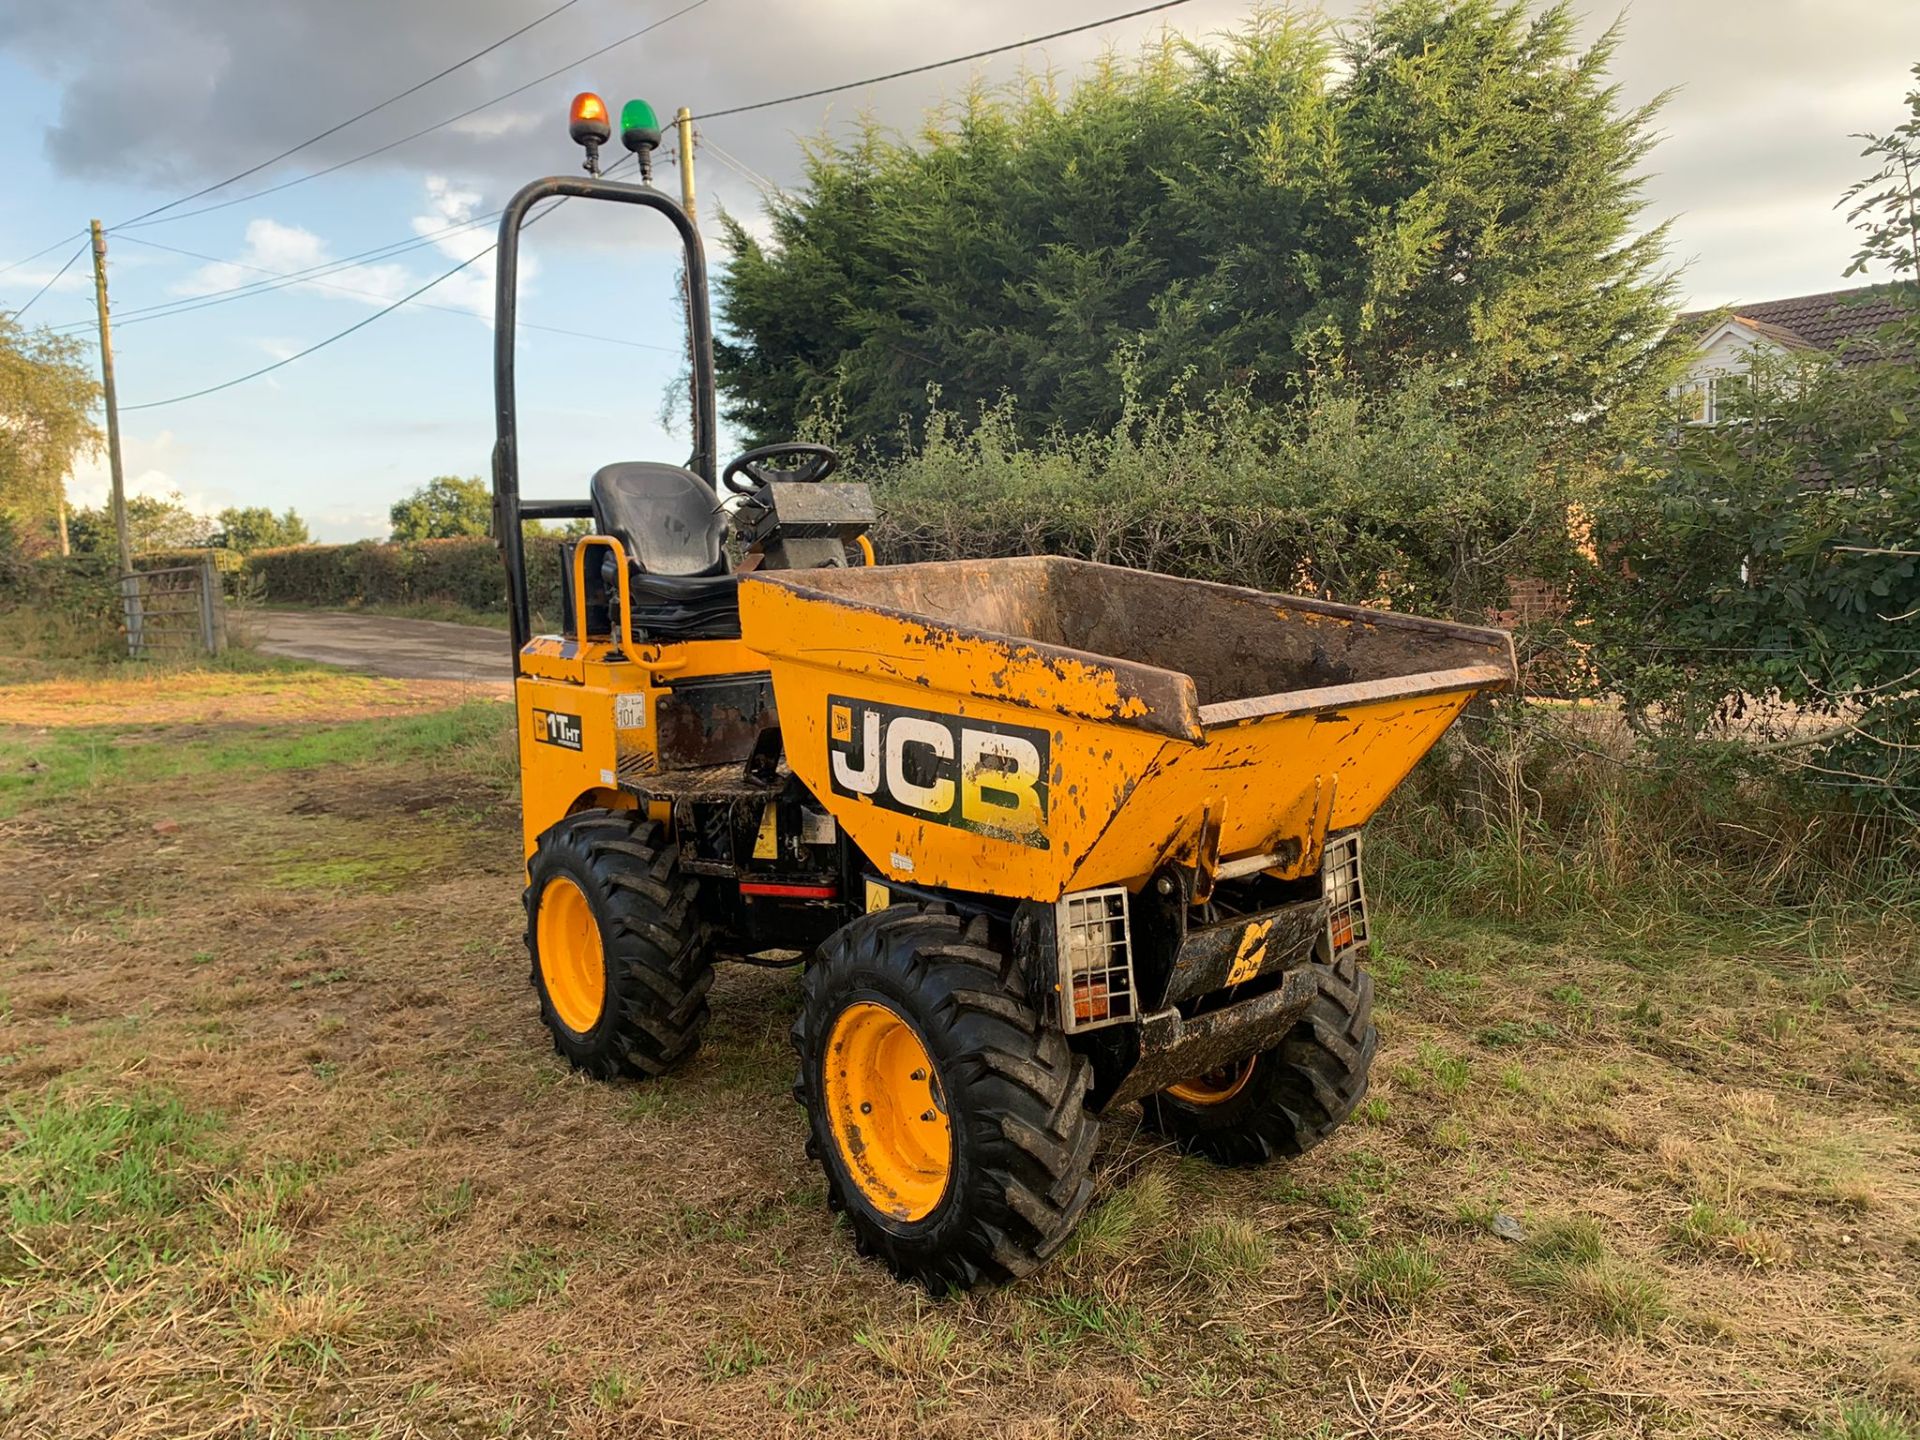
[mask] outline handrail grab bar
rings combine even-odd
[[[612,552],[618,579],[618,638],[621,656],[633,659],[634,643],[631,630],[631,610],[628,560],[623,546],[617,538],[607,535],[590,534],[580,538],[575,544],[573,554],[574,616],[583,642],[588,639],[586,616],[586,553],[590,546],[604,546]]]

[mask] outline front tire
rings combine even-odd
[[[825,1170],[830,1208],[846,1213],[858,1249],[935,1292],[1025,1275],[1058,1250],[1087,1205],[1098,1123],[1084,1107],[1091,1069],[1057,1031],[1043,1027],[1007,954],[994,943],[985,917],[965,920],[942,907],[902,904],[860,917],[828,938],[804,976],[802,1008],[790,1036],[800,1057],[794,1093],[809,1114],[808,1152]]]
[[[1303,1017],[1275,1047],[1248,1060],[1149,1096],[1142,1103],[1146,1126],[1174,1140],[1184,1150],[1229,1165],[1260,1164],[1276,1156],[1297,1156],[1317,1145],[1346,1120],[1364,1096],[1379,1036],[1372,1020],[1373,982],[1351,951],[1330,964],[1312,964],[1319,980],[1319,993]]]
[[[532,981],[555,1048],[574,1068],[606,1080],[622,1075],[657,1076],[685,1061],[695,1050],[708,1013],[707,994],[713,981],[706,928],[695,909],[696,880],[680,871],[678,847],[658,824],[629,811],[588,810],[566,818],[540,836],[528,868],[530,882],[524,894]]]

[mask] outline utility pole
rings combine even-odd
[[[697,231],[697,218],[695,192],[692,113],[688,107],[682,105],[675,115],[682,208]],[[694,354],[692,304],[685,264],[680,269],[679,279],[683,308],[688,318],[686,337],[687,385],[690,400],[692,396],[692,377],[697,371],[698,357]]]
[[[106,249],[101,223],[96,219],[90,221],[104,402],[106,411],[111,482],[111,505],[118,549],[119,581],[130,652],[137,656],[144,652],[143,618],[138,579],[134,574],[127,520],[119,423],[110,338],[109,313],[105,260]]]
[[[697,223],[694,174],[693,117],[689,107],[681,106],[675,117],[678,139],[678,156],[680,176],[682,208],[690,219]]]
[[[115,383],[110,338],[108,296],[105,263],[106,250],[101,222],[94,218],[91,222],[91,232],[102,379],[107,424],[111,482],[111,507],[118,548],[119,572],[123,577],[131,574],[133,568],[127,522],[122,459]]]

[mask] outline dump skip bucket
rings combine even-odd
[[[1052,557],[751,574],[741,581],[743,639],[769,660],[788,762],[883,874],[898,881],[1040,900],[1104,884],[1136,888],[1165,863],[1292,877],[1315,871],[1326,836],[1362,825],[1475,694],[1513,681],[1512,639],[1503,632]]]

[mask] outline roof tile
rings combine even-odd
[[[1906,316],[1908,308],[1893,285],[1873,285],[1832,292],[1687,312],[1677,317],[1676,324],[1697,326],[1710,317],[1727,314],[1746,322],[1764,334],[1781,330],[1809,346],[1829,351],[1849,340],[1868,337],[1883,325]],[[1842,354],[1842,363],[1870,357],[1856,346],[1854,355]]]

